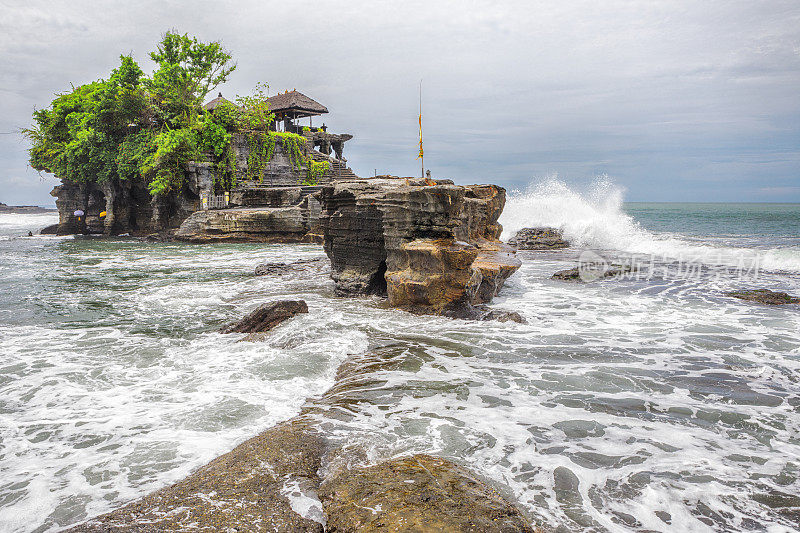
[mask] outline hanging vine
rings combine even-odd
[[[306,153],[307,149],[306,138],[300,135],[286,132],[270,132],[251,131],[246,134],[248,139],[249,151],[247,158],[247,170],[245,175],[246,179],[262,183],[264,172],[268,163],[272,160],[275,152],[276,142],[280,143],[291,167],[299,171],[306,167],[307,171],[307,178],[315,181],[324,174],[328,167],[327,162],[315,163]]]
[[[307,177],[302,183],[303,185],[314,186],[318,184],[319,180],[328,170],[330,166],[328,161],[319,161],[319,162],[309,159],[307,167]]]

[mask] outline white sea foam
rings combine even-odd
[[[787,308],[763,308],[718,295],[730,280],[669,280],[567,284],[550,280],[551,273],[573,263],[569,254],[522,255],[523,267],[509,279],[494,305],[519,311],[529,324],[457,321],[382,309],[369,299],[335,299],[325,265],[285,276],[252,276],[257,263],[323,257],[316,246],[146,244],[130,241],[77,241],[66,243],[21,240],[0,257],[4,309],[0,314],[0,531],[53,531],[111,509],[173,481],[264,428],[297,412],[306,399],[328,389],[340,361],[365,354],[378,358],[366,380],[336,393],[344,401],[324,423],[325,437],[362,450],[368,461],[417,452],[436,453],[463,463],[504,487],[541,523],[583,531],[582,521],[592,520],[600,531],[788,531],[790,519],[752,499],[754,494],[797,491],[800,421],[796,412],[796,377],[800,371],[800,315]],[[240,336],[216,334],[220,326],[275,298],[303,298],[311,311],[284,323],[260,343],[237,342]],[[319,505],[310,489],[288,480],[283,490],[298,514],[320,519]],[[560,466],[576,475],[578,493],[566,496],[553,477]],[[800,290],[800,277],[775,274],[791,293]]]
[[[648,231],[623,210],[624,190],[605,177],[597,179],[586,192],[580,192],[554,177],[538,182],[534,182],[523,191],[514,191],[510,194],[500,220],[504,228],[502,238],[506,240],[523,227],[552,227],[562,230],[565,238],[578,246],[653,256],[659,259],[747,268],[755,267],[768,270],[800,272],[800,250],[796,247],[764,250],[753,248],[723,246],[689,240],[684,236]]]

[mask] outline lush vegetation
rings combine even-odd
[[[157,66],[149,78],[131,56],[120,56],[120,64],[107,78],[83,85],[57,96],[48,108],[33,112],[33,126],[23,131],[31,142],[30,163],[32,167],[74,181],[126,180],[141,177],[146,180],[152,195],[162,194],[181,188],[186,172],[186,164],[193,160],[211,159],[219,185],[227,189],[235,185],[236,165],[232,144],[233,133],[245,132],[251,145],[246,178],[260,180],[265,165],[273,157],[276,141],[280,140],[294,168],[308,167],[306,182],[318,180],[328,165],[312,162],[305,154],[305,139],[299,135],[268,131],[274,119],[266,100],[265,85],[259,84],[252,95],[236,98],[235,104],[224,102],[211,113],[203,113],[201,106],[211,91],[220,84],[225,82],[236,67],[218,42],[203,43],[187,35],[168,31],[150,57]]]

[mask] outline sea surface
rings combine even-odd
[[[321,395],[333,384],[336,368],[348,358],[377,358],[374,374],[342,401],[347,413],[326,421],[327,437],[357,449],[368,462],[415,452],[437,453],[467,465],[518,501],[533,523],[575,531],[798,531],[800,514],[800,306],[768,307],[725,297],[725,290],[765,287],[800,294],[800,204],[690,204],[624,203],[621,189],[602,181],[581,192],[552,179],[511,194],[502,219],[505,239],[524,226],[558,226],[576,246],[562,251],[520,252],[523,265],[491,305],[521,313],[529,324],[463,321],[417,316],[386,308],[379,299],[336,299],[321,246],[297,245],[143,243],[126,237],[110,240],[24,235],[54,222],[55,215],[0,214],[0,532],[54,531],[107,511],[175,481],[244,440],[298,413],[308,398]],[[244,343],[216,331],[264,302],[279,298],[305,298],[311,311],[280,326],[264,342]],[[628,277],[580,284],[552,281],[550,275],[587,258],[636,266]],[[258,263],[323,258],[287,275],[254,276]]]

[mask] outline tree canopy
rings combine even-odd
[[[249,140],[246,179],[262,179],[263,169],[274,153],[276,142],[280,142],[291,164],[299,171],[304,165],[308,173],[304,183],[313,184],[328,168],[327,162],[316,162],[306,155],[306,138],[292,133],[269,131],[275,117],[268,107],[265,84],[258,84],[251,96],[237,96],[235,103],[223,102],[211,112],[203,112],[202,103],[213,89],[226,81],[236,66],[219,42],[203,43],[185,34],[167,32],[149,57],[157,64],[151,76],[147,76],[131,56],[120,56],[120,64],[107,78],[88,83],[56,96],[47,109],[33,111],[33,126],[22,131],[30,139],[29,162],[36,170],[50,172],[63,179],[81,182],[143,178],[152,194],[157,195],[180,189],[184,181],[188,161],[204,159],[212,161],[217,185],[229,190],[236,182],[236,162],[231,143],[234,132],[245,132]]]
[[[182,184],[186,163],[207,153],[218,163],[230,162],[230,134],[246,119],[244,114],[254,106],[266,109],[264,99],[259,97],[243,109],[232,105],[225,112],[201,115],[203,101],[214,88],[225,82],[236,67],[219,42],[203,43],[188,35],[169,31],[149,57],[157,64],[153,74],[148,77],[132,57],[123,55],[118,66],[107,78],[88,83],[56,96],[48,108],[34,111],[32,127],[22,131],[30,139],[29,160],[32,167],[74,181],[104,181],[116,178],[125,180],[140,176],[146,179],[152,194],[166,193]],[[273,119],[268,112],[260,115],[266,130]]]

